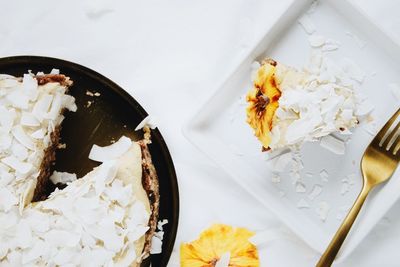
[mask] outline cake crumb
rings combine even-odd
[[[306,192],[306,188],[304,184],[300,182],[299,181],[296,185],[296,189],[295,187],[296,193],[304,193]]]
[[[313,173],[309,172],[306,172],[306,176],[310,178],[312,178],[314,176]]]
[[[58,149],[66,149],[66,144],[64,143],[59,143],[57,146]]]
[[[280,183],[281,181],[281,177],[277,174],[273,174],[271,178],[271,182],[274,183]]]
[[[321,180],[324,182],[328,182],[328,178],[329,176],[328,172],[324,169],[322,170],[321,170],[319,174],[320,174]]]
[[[310,204],[304,199],[303,198],[301,199],[297,202],[296,207],[299,209],[303,209],[310,208]]]
[[[308,196],[309,199],[312,200],[313,200],[322,193],[322,186],[317,184],[315,185],[314,186],[312,190]]]
[[[343,179],[342,181],[342,185],[340,193],[342,196],[346,194],[346,193],[350,191],[350,185],[347,179]]]
[[[315,32],[316,30],[315,24],[314,23],[308,15],[303,15],[298,21],[298,22],[302,27],[307,34],[311,34]]]
[[[87,90],[86,93],[86,95],[93,97],[94,95],[91,91]]]
[[[84,106],[87,108],[88,108],[92,105],[92,101],[87,101],[86,105]]]
[[[326,201],[322,201],[318,203],[318,207],[316,208],[316,212],[322,222],[325,222],[328,216],[329,210],[330,212],[330,207],[328,203]]]

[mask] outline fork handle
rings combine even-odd
[[[318,262],[316,267],[326,267],[331,266],[333,262],[348,234],[352,226],[364,203],[367,196],[372,188],[369,184],[365,183],[361,191],[352,207],[344,220],[325,251]]]

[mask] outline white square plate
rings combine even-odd
[[[312,13],[308,11],[312,1],[301,0],[295,1],[252,51],[238,64],[239,66],[224,83],[219,86],[216,92],[184,128],[185,135],[190,141],[216,161],[238,183],[273,212],[295,233],[319,253],[323,252],[361,188],[361,178],[359,163],[363,152],[373,136],[362,126],[356,128],[347,145],[345,155],[336,155],[323,148],[317,143],[307,143],[302,149],[304,168],[301,175],[306,187],[306,193],[297,193],[289,175],[283,175],[280,183],[271,182],[272,173],[268,168],[264,153],[260,149],[260,144],[247,124],[243,97],[251,87],[251,64],[256,60],[269,57],[285,64],[300,68],[307,63],[311,49],[308,42],[308,36],[298,23],[299,17],[307,14],[316,25],[317,33],[340,42],[340,47],[337,51],[325,53],[332,59],[351,58],[364,70],[366,77],[360,87],[375,107],[373,114],[378,130],[400,105],[399,100],[393,96],[388,85],[392,82],[400,82],[400,47],[356,7],[347,1],[321,0]],[[400,173],[398,170],[388,183],[372,192],[352,230],[337,260],[345,258],[360,242],[396,201],[400,194]],[[322,202],[327,202],[330,208],[326,222],[322,221],[315,211]],[[349,185],[349,192],[342,194],[343,178],[353,174],[355,183]],[[323,192],[313,200],[307,198],[314,185],[322,185]],[[295,206],[300,199],[305,199],[311,206],[307,209],[300,209]],[[319,173],[325,169],[329,174],[328,182],[322,180]]]

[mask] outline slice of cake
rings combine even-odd
[[[17,205],[21,210],[34,199],[38,199],[42,194],[41,190],[47,181],[50,174],[50,167],[55,158],[55,151],[58,145],[61,125],[64,118],[63,114],[65,110],[76,111],[77,108],[73,97],[67,94],[69,88],[73,83],[66,75],[59,74],[57,70],[53,70],[51,74],[38,73],[38,75],[26,74],[21,78],[14,77],[9,75],[0,75],[0,196],[0,212],[8,212],[12,206]]]
[[[108,147],[102,147],[94,146],[90,155],[95,161],[102,161],[101,165],[83,177],[68,183],[63,190],[56,189],[45,201],[30,203],[20,214],[16,206],[12,207],[8,213],[0,213],[0,238],[2,242],[0,246],[0,266],[61,266],[65,265],[84,266],[139,266],[140,262],[150,253],[151,241],[157,225],[159,203],[158,180],[147,145],[147,140],[133,142],[128,138],[122,137],[119,141]]]
[[[159,204],[160,200],[157,174],[147,145],[150,143],[148,130],[143,141],[135,142],[126,137],[107,147],[94,146],[90,154],[90,158],[102,164],[80,179],[76,179],[76,175],[55,172],[50,178],[50,167],[55,160],[55,152],[59,143],[61,124],[64,118],[63,114],[65,110],[76,111],[75,99],[66,93],[73,82],[67,77],[54,71],[50,74],[26,74],[22,79],[7,75],[0,75],[0,266],[138,266],[142,260],[149,255],[152,241],[157,227]],[[54,191],[48,199],[44,199],[44,192],[50,180],[58,182],[68,181],[64,189]]]
[[[299,70],[286,66],[268,58],[262,62],[255,74],[253,88],[248,94],[246,99],[248,103],[247,111],[247,120],[265,150],[292,147],[299,147],[304,141],[313,141],[335,132],[350,133],[349,130],[359,123],[356,115],[356,101],[353,87],[347,82],[337,78],[339,70],[327,71],[321,68],[321,62],[317,64],[320,68],[315,71],[311,69]]]

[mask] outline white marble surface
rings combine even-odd
[[[150,0],[146,1],[90,1],[86,0],[62,1],[1,1],[0,16],[0,56],[32,54],[63,58],[89,67],[105,75],[123,87],[137,99],[149,113],[158,118],[158,123],[172,154],[178,175],[181,203],[180,220],[175,252],[168,266],[179,266],[178,255],[180,242],[193,240],[198,233],[213,222],[218,222],[242,226],[257,230],[282,227],[280,222],[267,210],[253,199],[203,155],[196,150],[182,135],[181,128],[183,124],[212,92],[215,84],[224,79],[231,69],[236,67],[234,62],[253,46],[255,41],[267,31],[292,0],[221,0],[185,1],[181,0],[161,1]],[[348,259],[335,266],[388,266],[399,266],[400,258],[398,251],[400,244],[400,202],[393,207],[382,221]],[[290,235],[272,240],[260,249],[262,266],[312,266],[317,258],[316,254],[301,241]],[[400,20],[398,13],[400,2],[396,0],[351,0],[400,41]]]

